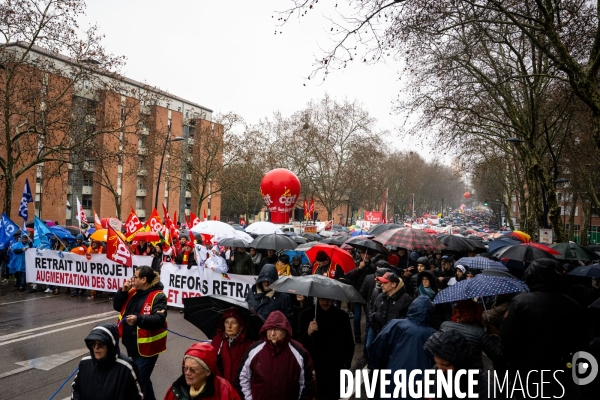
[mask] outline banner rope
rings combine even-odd
[[[78,370],[78,366],[70,375],[60,386],[52,395],[49,399],[49,400],[53,400],[56,395],[60,392],[65,385],[73,376]]]

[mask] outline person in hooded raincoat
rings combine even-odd
[[[72,400],[103,400],[107,399],[118,400],[128,400],[143,399],[143,394],[138,379],[137,367],[131,359],[120,353],[119,344],[119,337],[117,325],[106,323],[95,326],[85,340],[86,345],[90,351],[90,355],[85,357],[80,361],[77,374],[72,385]]]
[[[246,301],[251,309],[252,309],[265,319],[269,317],[270,313],[276,310],[283,312],[290,322],[293,321],[293,300],[290,294],[278,292],[274,292],[269,286],[280,278],[274,264],[265,264],[262,268],[260,273],[257,278],[256,282],[249,291],[246,297]]]
[[[174,382],[165,395],[164,400],[240,400],[239,395],[228,381],[218,375],[216,352],[212,345],[208,343],[194,343],[185,353],[182,364],[182,375]]]
[[[8,265],[8,269],[16,278],[19,290],[21,292],[25,291],[26,281],[26,274],[25,251],[32,247],[29,241],[29,237],[26,233],[21,235],[21,240],[13,244],[10,249],[10,260]]]
[[[509,371],[514,374],[519,373],[521,377],[526,376],[529,370],[559,370],[568,371],[557,375],[566,391],[566,398],[569,398],[570,391],[574,390],[571,372],[565,363],[572,361],[571,354],[578,351],[587,349],[588,339],[586,320],[583,308],[569,297],[560,292],[562,278],[559,272],[562,266],[556,259],[537,259],[524,271],[523,278],[531,292],[518,294],[513,300],[500,327],[500,336]],[[545,387],[544,395],[560,395],[563,389],[557,384],[552,387]],[[532,381],[529,390],[534,390]]]
[[[237,386],[237,375],[241,360],[248,348],[253,342],[250,336],[244,319],[240,312],[234,309],[225,311],[218,324],[215,336],[212,339],[212,343],[217,355],[217,365],[221,376],[233,385]]]
[[[432,368],[433,362],[433,357],[425,351],[423,347],[428,338],[437,331],[432,327],[433,322],[434,306],[428,297],[423,295],[416,298],[410,305],[405,319],[392,320],[386,325],[369,348],[368,359],[368,367],[371,371],[377,369],[390,369],[393,373],[398,370],[411,371],[415,369],[423,370]],[[387,392],[391,394],[391,389]]]
[[[312,359],[307,350],[298,342],[292,339],[292,329],[284,314],[279,311],[273,311],[265,322],[259,333],[261,340],[252,345],[242,360],[239,375],[239,385],[238,389],[243,399],[262,400],[287,399],[312,400],[315,395],[316,383]]]

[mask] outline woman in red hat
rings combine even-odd
[[[239,395],[228,381],[218,376],[218,371],[215,350],[211,344],[207,343],[195,343],[186,352],[183,359],[182,368],[182,375],[174,382],[165,395],[164,400],[189,400],[193,399],[214,400],[240,400]]]

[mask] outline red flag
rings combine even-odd
[[[213,219],[216,221],[218,220],[216,214]]]
[[[207,215],[206,210],[203,210],[203,215],[204,221],[207,221]]]
[[[108,258],[120,264],[130,267],[133,265],[132,260],[132,256],[131,252],[129,248],[125,243],[117,234],[113,228],[108,224],[106,255]]]
[[[201,222],[199,218],[192,212],[190,214],[190,224],[189,228],[191,228],[195,226],[197,224]],[[206,216],[205,219],[206,221]]]
[[[309,208],[307,199],[305,198],[303,203],[304,219],[304,220],[308,220],[310,216],[309,213]]]
[[[94,225],[96,230],[101,229],[102,229],[102,226],[101,221],[97,214],[95,210],[94,211]]]
[[[165,225],[163,225],[159,215],[155,207],[153,210],[149,220],[148,220],[147,224],[152,231],[162,234],[162,236],[166,239],[168,235],[168,231],[169,231]]]
[[[143,228],[143,224],[140,221],[135,212],[133,208],[131,208],[131,211],[127,219],[125,226],[126,230],[126,234],[125,235],[128,240],[130,240],[134,233],[138,231]]]
[[[328,231],[332,230],[333,224],[333,220],[329,220],[331,221],[326,221],[325,224],[324,230],[327,231]]]
[[[315,207],[314,198],[311,198],[310,206],[309,207],[309,211],[310,219],[313,220],[314,220],[314,215]]]

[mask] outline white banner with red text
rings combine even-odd
[[[204,267],[193,266],[189,269],[184,265],[179,265],[168,263],[164,263],[161,270],[161,281],[164,286],[164,291],[167,296],[169,306],[183,307],[183,299],[189,297],[197,297],[215,294],[227,296],[240,300],[245,300],[246,296],[257,277],[253,276],[230,274],[223,274]]]
[[[116,292],[123,284],[125,280],[131,279],[136,268],[140,266],[150,266],[152,262],[152,256],[133,256],[133,268],[119,264],[107,258],[105,254],[96,254],[83,256],[72,253],[49,250],[43,250],[32,248],[25,252],[27,282],[64,287],[69,287],[110,292]],[[251,287],[255,282],[257,276],[251,276],[228,274],[223,274],[201,266],[194,266],[188,269],[186,265],[179,265],[165,262],[162,266],[161,273],[161,281],[170,306],[183,307],[183,298],[203,296],[217,294],[244,300]]]

